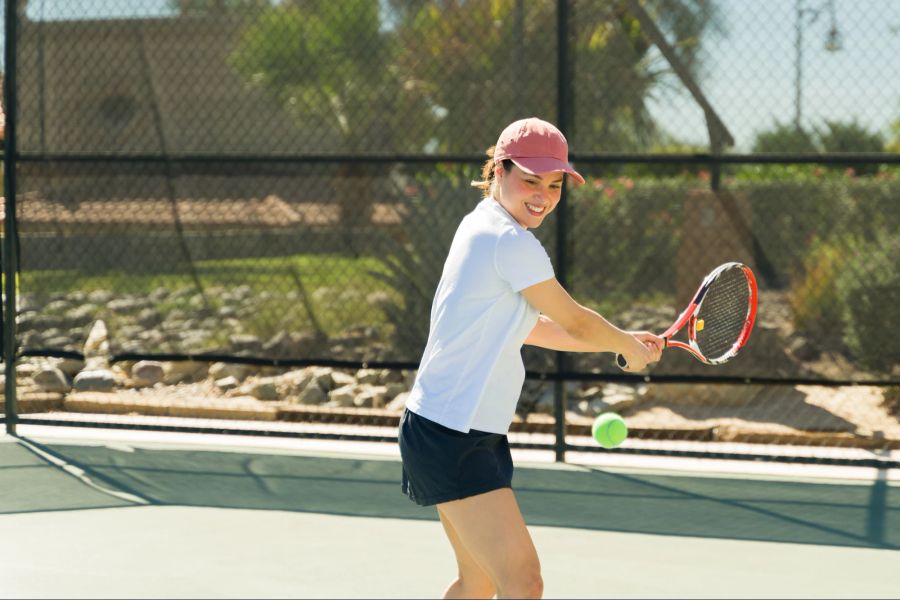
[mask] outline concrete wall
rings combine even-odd
[[[252,87],[227,64],[247,20],[230,17],[179,17],[162,19],[37,22],[21,23],[19,57],[19,149],[24,153],[78,153],[185,154],[255,154],[272,155],[336,151],[338,138],[320,122],[301,128],[269,95]]]

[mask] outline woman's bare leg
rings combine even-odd
[[[443,598],[447,599],[464,598],[492,598],[496,592],[496,588],[489,576],[475,560],[464,546],[455,530],[439,508],[438,512],[445,531],[454,550],[458,565],[458,578],[452,582],[445,592]]]
[[[512,490],[507,487],[476,496],[437,505],[442,518],[449,523],[468,555],[488,576],[495,584],[498,598],[540,598],[543,592],[543,585],[537,553]]]

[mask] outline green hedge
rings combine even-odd
[[[896,232],[879,235],[874,241],[860,247],[859,252],[849,258],[836,283],[843,308],[843,325],[845,333],[845,341],[860,365],[870,370],[889,373],[900,364],[900,337],[896,328],[900,321],[900,234]]]

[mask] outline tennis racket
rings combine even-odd
[[[712,365],[721,364],[733,358],[747,342],[754,324],[757,310],[757,286],[755,277],[748,266],[735,262],[730,262],[721,265],[706,276],[688,306],[675,321],[662,335],[666,348],[673,347],[688,351],[701,362]],[[670,339],[687,324],[687,343]],[[627,362],[620,353],[616,359],[619,366],[625,369]]]

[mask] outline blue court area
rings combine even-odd
[[[399,458],[391,444],[337,443],[130,432],[20,427],[20,438],[4,436],[0,447],[0,598],[251,598],[439,597],[455,572],[454,557],[433,509],[415,507],[399,491]],[[730,474],[721,462],[707,461],[713,468],[687,470],[676,461],[611,466],[602,464],[554,464],[541,454],[519,452],[514,486],[541,557],[547,597],[660,597],[887,598],[900,596],[900,485],[896,472],[854,467],[830,470],[802,466],[769,474],[764,466]]]

